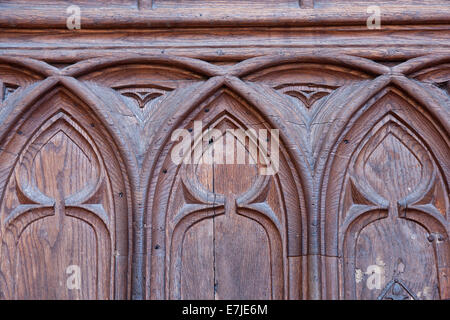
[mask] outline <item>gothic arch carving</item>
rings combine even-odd
[[[220,165],[198,169],[204,165],[185,164],[175,165],[170,157],[174,143],[169,140],[174,128],[190,129],[195,136],[194,121],[202,121],[204,127],[215,128],[225,133],[227,129],[271,129],[273,123],[262,115],[265,107],[254,107],[245,96],[242,82],[234,86],[232,78],[212,78],[205,85],[205,90],[193,99],[194,103],[176,109],[177,114],[171,116],[171,128],[165,128],[163,133],[154,139],[160,143],[157,155],[148,154],[148,160],[144,162],[146,170],[150,170],[150,182],[142,182],[150,188],[144,191],[147,201],[144,211],[145,225],[153,227],[147,230],[147,298],[236,298],[240,295],[235,291],[239,286],[226,285],[227,263],[217,250],[236,245],[235,239],[242,239],[241,250],[248,253],[245,257],[253,257],[251,243],[259,243],[262,247],[261,256],[266,257],[252,269],[256,274],[259,266],[261,272],[269,272],[265,279],[272,279],[269,288],[262,284],[259,292],[247,292],[247,297],[259,298],[263,297],[276,299],[300,297],[306,294],[300,292],[299,283],[292,283],[290,274],[301,274],[302,255],[307,252],[306,241],[308,222],[303,214],[305,205],[302,193],[301,177],[289,168],[295,164],[283,143],[280,150],[280,169],[278,175],[259,179],[257,174],[251,178],[244,178],[254,169],[248,168],[234,179],[243,179],[242,190],[230,190],[234,187],[226,183],[226,175],[234,173],[220,173]],[[202,266],[207,271],[189,275],[190,282],[183,279],[183,272],[196,272],[195,264],[183,270],[183,266],[194,262],[195,245],[199,245],[217,259],[205,258],[210,263]],[[207,296],[196,296],[189,290],[194,284],[192,279],[200,281],[195,285],[202,287]],[[215,143],[210,140],[201,142],[204,137],[204,133],[193,139],[207,150]],[[237,260],[229,262],[238,264],[234,267],[251,277],[250,269],[240,265]],[[246,240],[238,234],[247,228],[247,237],[263,237],[255,242]],[[214,246],[214,241],[224,241],[230,245]],[[238,219],[242,224],[243,230],[236,229]],[[211,181],[212,174],[223,179]],[[297,199],[286,204],[284,198]],[[286,132],[279,132],[281,141]],[[235,235],[230,237],[224,230]]]
[[[37,60],[29,58],[25,58],[11,57],[3,55],[0,58],[0,63],[5,65],[9,65],[12,67],[19,68],[23,73],[28,74],[40,79],[54,75],[59,74],[59,70],[56,68],[42,61]]]
[[[445,98],[448,104],[450,92],[450,58],[446,55],[432,55],[409,60],[393,69],[398,70],[405,73],[411,78],[418,80],[425,83],[431,83],[442,90],[448,95]]]
[[[44,81],[14,110],[2,110],[7,128],[0,133],[3,152],[0,156],[3,165],[1,175],[2,187],[1,191],[0,220],[1,253],[0,280],[2,298],[13,299],[123,299],[130,296],[131,235],[129,231],[132,219],[132,200],[130,192],[130,182],[118,143],[111,135],[105,117],[99,116],[92,98],[85,94],[78,94],[81,90],[73,79],[57,79],[51,78]],[[67,272],[79,272],[82,280],[73,288],[66,282]]]
[[[199,82],[203,82],[206,75],[210,75],[217,71],[215,67],[199,60],[173,57],[157,56],[141,57],[143,56],[131,56],[126,58],[92,59],[70,66],[63,70],[63,73],[74,76],[83,81],[93,82],[98,85],[114,89],[124,99],[127,106],[143,127],[148,119],[151,113],[157,106],[161,99],[165,97],[172,92],[180,88],[185,88]],[[134,74],[133,79],[129,77],[130,72]]]
[[[289,110],[284,112],[293,112],[289,119],[296,127],[300,147],[304,153],[312,172],[316,172],[323,137],[336,120],[334,116],[344,107],[342,102],[354,95],[369,84],[372,79],[389,72],[389,68],[366,59],[343,55],[332,55],[319,53],[315,55],[286,55],[259,57],[247,60],[235,66],[229,73],[239,75],[250,86],[256,87],[267,95],[272,91],[278,95],[277,105],[287,105]]]
[[[95,76],[94,72],[103,72],[109,68],[113,68],[117,66],[123,66],[141,64],[165,67],[171,67],[174,69],[187,74],[191,72],[199,76],[213,76],[222,74],[221,68],[198,59],[167,55],[144,55],[130,54],[128,55],[122,55],[119,57],[97,58],[88,59],[67,67],[62,70],[62,74],[78,78],[83,77],[90,77]]]
[[[353,70],[351,73],[365,77],[381,75],[389,72],[389,68],[367,59],[358,57],[340,54],[327,54],[319,51],[316,55],[304,54],[293,54],[275,55],[252,58],[235,65],[228,74],[242,77],[257,76],[259,72],[263,71],[266,74],[271,71],[271,68],[286,65],[292,65],[298,69],[298,65],[305,64],[318,64],[331,66],[332,65],[341,67],[343,72]],[[308,72],[304,70],[300,72]]]
[[[4,106],[7,102],[6,100],[16,92],[22,92],[27,87],[37,82],[42,80],[47,76],[53,75],[52,74],[57,71],[52,67],[42,62],[31,59],[21,59],[4,56],[0,56],[0,107]]]
[[[287,56],[267,57],[251,59],[236,66],[237,72],[247,81],[260,83],[273,89],[285,96],[289,97],[292,103],[300,104],[299,109],[308,118],[317,113],[317,109],[320,105],[319,101],[333,93],[337,89],[344,86],[348,86],[374,77],[387,71],[385,67],[364,59],[346,56],[331,57],[326,55],[308,56],[301,55],[297,56]]]
[[[147,150],[151,145],[149,139],[136,139],[137,135],[141,137],[153,137],[158,126],[167,120],[159,110],[176,107],[180,101],[191,99],[192,94],[210,77],[222,72],[221,68],[199,60],[165,55],[149,56],[133,54],[119,57],[98,58],[86,60],[67,67],[61,71],[64,75],[75,77],[84,84],[99,97],[112,109],[111,116],[115,118],[122,133],[128,137],[129,144],[136,156],[138,166],[142,165]],[[129,130],[130,126],[136,130]]]
[[[423,298],[447,298],[449,287],[447,280],[448,268],[445,262],[448,258],[449,244],[448,154],[449,150],[448,123],[445,118],[448,113],[448,105],[439,105],[423,92],[413,92],[420,86],[402,78],[385,79],[380,77],[378,88],[365,96],[371,97],[361,108],[355,103],[342,112],[344,119],[349,119],[350,125],[344,122],[335,142],[329,157],[322,189],[322,253],[331,257],[325,264],[325,268],[339,270],[339,276],[335,277],[325,274],[323,280],[327,285],[323,293],[325,297],[355,299],[384,297]],[[428,268],[417,272],[428,279],[416,279],[410,270],[413,265]],[[383,248],[383,241],[390,241],[393,232],[397,232],[398,244],[390,243]],[[368,283],[376,278],[371,272],[380,274],[379,283]],[[401,254],[401,250],[418,253],[407,257]],[[417,283],[428,283],[429,287],[419,288]],[[413,261],[412,256],[420,257],[425,261]],[[413,237],[415,242],[411,243],[404,237]],[[414,98],[421,95],[420,103]]]
[[[395,73],[401,73],[410,77],[415,78],[420,75],[424,78],[425,78],[427,74],[430,74],[430,71],[438,69],[443,66],[446,66],[449,62],[449,56],[444,54],[432,54],[411,59],[392,68]]]

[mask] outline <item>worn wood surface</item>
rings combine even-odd
[[[381,1],[381,30],[367,29],[367,1],[290,0],[202,1],[187,0],[39,1],[1,1],[0,7],[0,299],[450,299],[449,185],[450,171],[450,9],[448,1]],[[180,145],[171,136],[178,129],[187,129],[193,149],[182,153],[182,163],[175,163],[172,156]],[[81,6],[81,30],[66,29],[67,7],[72,4]],[[269,134],[262,144],[253,137],[235,133],[279,130],[279,144]],[[277,144],[280,162],[275,175],[260,174],[267,166]],[[225,162],[239,157],[238,146],[244,151],[246,163]],[[231,143],[237,148],[221,155],[218,146]],[[183,161],[223,157],[224,163]]]

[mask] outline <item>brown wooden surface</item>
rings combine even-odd
[[[449,185],[450,173],[450,9],[449,1],[381,1],[381,30],[369,30],[366,25],[368,1],[289,0],[201,1],[192,0],[34,1],[0,1],[0,299],[450,299]],[[175,129],[188,129],[205,156],[214,154],[216,146],[227,138],[244,148],[251,159],[252,142],[238,136],[229,136],[227,129],[279,129],[279,171],[273,177],[259,174],[264,165],[257,160],[244,164],[175,164],[170,157],[177,144],[170,138]],[[82,7],[81,30],[66,29],[67,7],[73,3]],[[81,278],[80,288],[68,288],[68,266],[79,266]],[[216,137],[195,136],[195,121],[201,121],[204,128],[220,130]]]

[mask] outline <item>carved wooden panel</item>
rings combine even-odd
[[[0,1],[0,248],[0,299],[368,299],[375,300],[450,299],[450,197],[450,92],[449,9],[445,1],[381,1],[381,29],[367,28],[367,1],[288,0],[204,1],[191,0],[33,1]],[[81,30],[68,30],[66,6],[81,6]]]
[[[158,167],[157,183],[154,196],[149,197],[147,224],[152,224],[151,245],[152,256],[150,260],[152,271],[150,278],[151,298],[197,299],[281,299],[289,297],[289,286],[296,296],[300,295],[298,279],[289,278],[289,268],[301,269],[299,257],[302,253],[302,221],[301,199],[297,190],[298,177],[290,168],[290,161],[285,149],[278,150],[271,146],[278,143],[279,136],[266,134],[263,146],[258,141],[258,130],[267,130],[267,125],[260,114],[229,88],[221,88],[204,94],[205,101],[194,109],[181,124],[188,132],[192,132],[192,150],[178,150],[185,155],[179,166],[173,163],[172,152]],[[260,175],[271,161],[259,157],[272,155],[281,151],[281,159],[276,175]],[[246,159],[238,164],[231,161],[241,156]],[[166,285],[156,280],[164,277]]]
[[[342,258],[337,263],[342,273],[338,280],[342,285],[339,296],[349,299],[388,299],[395,300],[448,298],[448,261],[449,244],[448,239],[448,142],[443,137],[444,132],[427,117],[427,111],[399,88],[388,87],[375,95],[364,113],[353,123],[336,150],[337,155],[347,154],[351,157],[335,158],[331,171],[326,196],[326,211],[339,222],[335,226],[326,221],[325,241],[330,242],[328,249],[337,251]]]
[[[47,93],[43,92],[37,95],[38,102],[26,106],[25,112],[19,119],[13,112],[4,125],[10,124],[10,128],[3,140],[1,179],[4,183],[1,209],[1,273],[0,290],[2,299],[100,299],[123,298],[128,297],[128,227],[126,185],[117,156],[101,122],[85,104],[65,87],[54,87]]]

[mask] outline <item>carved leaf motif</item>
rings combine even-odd
[[[376,209],[388,208],[388,202],[384,201],[381,199],[377,198],[375,194],[365,194],[365,188],[361,186],[361,184],[357,182],[355,178],[350,177],[347,183],[344,195],[343,202],[343,215],[344,221],[343,225],[347,225],[351,223],[356,218],[363,213]]]
[[[319,100],[324,97],[328,95],[338,87],[333,86],[329,86],[309,84],[284,84],[275,87],[276,90],[282,93],[297,99],[304,104],[307,109],[311,109],[312,106]]]
[[[424,83],[431,83],[450,94],[450,64],[444,63],[445,64],[440,64],[427,68],[418,71],[412,74],[411,77]]]
[[[165,91],[159,89],[147,88],[140,88],[138,89],[122,89],[119,91],[123,96],[131,98],[135,101],[138,107],[142,109],[146,107],[149,102],[160,97],[165,94]]]
[[[151,109],[151,105],[158,102],[160,98],[164,96],[167,93],[173,91],[173,89],[165,86],[155,86],[133,86],[119,87],[113,88],[117,91],[129,102],[128,105],[130,109],[138,119],[143,123],[149,114]]]
[[[368,197],[362,193],[362,192],[356,184],[355,180],[351,178],[350,177],[349,181],[346,194],[348,194],[350,197],[349,201],[353,204],[360,205],[373,205],[374,203],[368,199]]]

